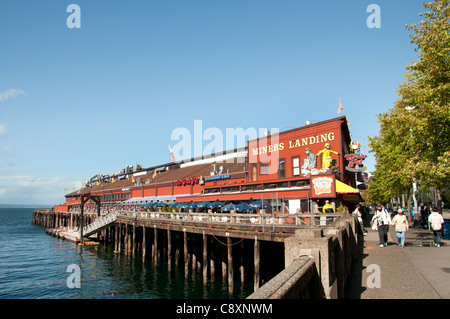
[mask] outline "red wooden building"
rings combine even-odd
[[[175,202],[187,202],[218,201],[235,203],[262,200],[269,203],[271,210],[275,212],[293,213],[300,209],[304,212],[312,211],[315,201],[319,201],[320,207],[327,198],[336,206],[353,204],[361,201],[359,191],[355,189],[355,174],[345,169],[348,164],[345,155],[350,153],[350,135],[345,116],[339,117],[250,140],[245,149],[236,149],[173,163],[164,164],[144,169],[137,167],[128,167],[120,173],[109,176],[99,175],[93,178],[81,189],[66,195],[65,207],[59,206],[60,210],[69,209],[80,204],[80,196],[85,193],[100,196],[102,205],[129,204],[143,204],[158,201]]]

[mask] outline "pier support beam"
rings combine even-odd
[[[154,264],[157,265],[158,261],[158,241],[157,236],[158,238],[158,233],[156,225],[154,225],[154,250],[153,248],[154,256]]]
[[[143,262],[145,262],[146,254],[146,228],[147,227],[143,226],[143,230],[142,233],[143,231],[142,247],[142,256]]]
[[[255,292],[259,287],[260,277],[260,244],[257,238],[257,236],[255,236],[254,249],[254,288]]]
[[[232,296],[233,294],[234,287],[233,280],[234,274],[233,269],[233,265],[232,246],[232,241],[230,237],[228,235],[227,237],[227,245],[228,265],[228,285],[229,295]]]
[[[172,257],[171,259],[172,253],[171,236],[171,231],[168,227],[167,232],[167,242],[168,240],[167,246],[167,250],[168,264],[168,268],[169,272],[171,271]]]
[[[187,234],[186,229],[183,229],[184,245],[184,260],[185,272],[185,276],[186,280],[188,278],[189,260],[188,251]]]
[[[205,286],[207,284],[208,266],[208,259],[207,240],[207,236],[205,233],[205,231],[203,231],[203,282]]]

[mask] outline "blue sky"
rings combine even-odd
[[[307,119],[317,122],[341,115],[347,115],[353,137],[361,142],[363,152],[368,153],[367,136],[377,135],[379,127],[375,116],[390,109],[397,98],[396,88],[403,81],[406,64],[417,59],[405,25],[420,21],[419,13],[424,11],[422,1],[410,0],[337,0],[332,1],[270,0],[219,0],[109,1],[55,0],[37,1],[1,0],[0,9],[0,204],[52,204],[64,201],[65,188],[80,187],[81,183],[98,173],[110,174],[136,162],[146,167],[172,161],[167,147],[177,142],[170,139],[172,133],[178,126],[193,131],[195,120],[202,120],[203,129],[217,128],[225,132],[226,128],[277,128],[281,131],[303,125]],[[68,29],[66,21],[70,14],[65,11],[71,2],[81,7],[81,29]],[[368,28],[366,21],[370,14],[365,10],[372,2],[381,8],[381,28]],[[375,167],[373,158],[370,153],[366,163],[371,171]],[[343,98],[343,113],[337,114],[339,98]]]

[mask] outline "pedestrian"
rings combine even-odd
[[[357,204],[356,208],[353,212],[353,214],[357,216],[360,226],[364,236],[365,236],[369,233],[365,230],[362,216],[361,205],[359,204]]]
[[[443,219],[442,215],[437,212],[437,209],[434,205],[431,210],[432,211],[428,219],[428,221],[430,224],[434,237],[434,245],[438,247],[440,247],[441,235],[442,224],[444,223],[444,219]]]
[[[419,209],[419,211],[421,219],[421,228],[424,229],[429,228],[427,227],[428,215],[428,207],[421,203]]]
[[[395,226],[396,236],[397,234],[398,243],[400,247],[404,247],[406,231],[410,230],[409,229],[409,225],[408,221],[406,217],[403,213],[403,211],[400,207],[397,212],[398,213],[392,220],[391,226]]]
[[[331,205],[329,200],[326,200],[325,204],[322,209],[322,212],[325,214],[330,213],[334,213],[334,207]],[[326,216],[321,216],[320,219],[320,225],[322,226],[326,226],[329,222],[329,221]]]
[[[322,212],[325,213],[334,213],[334,207],[331,205],[329,200],[326,200],[325,204],[322,209]]]
[[[391,221],[389,213],[383,208],[381,204],[377,204],[375,212],[372,221],[377,224],[378,230],[380,247],[387,247],[388,237],[389,226],[391,223]]]

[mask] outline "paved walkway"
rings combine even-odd
[[[363,251],[361,257],[353,268],[352,279],[347,291],[347,298],[354,299],[450,299],[450,240],[443,239],[439,248],[433,246],[433,235],[431,231],[416,228],[410,228],[406,235],[405,248],[397,246],[397,239],[395,234],[394,227],[390,227],[388,247],[380,248],[378,240],[378,232],[365,227],[369,233],[365,238]],[[450,213],[444,213],[444,219],[450,219]]]

